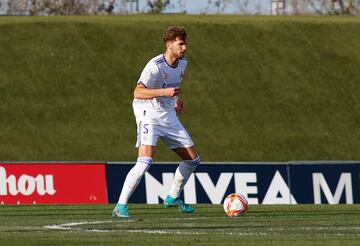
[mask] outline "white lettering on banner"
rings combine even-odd
[[[250,194],[254,194],[254,195],[258,193],[258,189],[256,185],[251,185],[253,186],[248,185],[248,183],[256,183],[257,181],[257,174],[255,173],[236,173],[234,174],[235,184],[235,192],[241,193],[248,200],[249,204],[258,204],[258,198],[249,198],[248,195]]]
[[[9,188],[9,193],[14,196],[15,196],[18,194],[16,178],[14,175],[10,175],[7,179],[6,176],[6,171],[4,168],[2,173],[2,170],[0,167],[0,184],[2,187],[2,189],[0,191],[0,195],[7,195],[7,183]]]
[[[220,204],[223,198],[228,187],[234,173],[221,173],[216,185],[213,184],[208,174],[209,173],[196,173],[196,176],[209,198],[213,204]],[[174,174],[172,173],[162,173],[162,177],[163,183],[161,183],[150,174],[146,171],[145,176],[146,198],[148,204],[159,204],[159,197],[164,200],[169,191],[173,180]],[[197,203],[196,191],[195,184],[195,176],[193,173],[189,179],[187,183],[184,187],[184,199],[186,203],[194,204]]]
[[[233,174],[234,173],[221,173],[216,185],[214,185],[210,178],[208,173],[196,173],[196,177],[197,177],[210,200],[213,204],[220,204],[231,181]]]
[[[320,204],[322,203],[321,198],[321,190],[322,190],[329,204],[338,204],[340,201],[340,199],[344,189],[345,189],[345,193],[346,203],[349,204],[353,204],[353,199],[352,184],[351,173],[342,173],[339,180],[338,184],[336,188],[334,196],[333,196],[329,187],[322,173],[314,173],[312,174],[313,178],[313,182],[314,202],[316,204]]]
[[[162,177],[163,183],[162,185],[160,182],[147,172],[146,171],[145,175],[146,199],[148,204],[158,204],[159,202],[159,197],[163,199],[164,200],[167,195],[169,191],[174,177],[174,173],[162,173]]]
[[[31,195],[36,191],[39,195],[43,196],[47,194],[53,195],[57,192],[54,188],[53,175],[45,175],[45,181],[44,176],[39,174],[35,178],[31,176],[25,174],[20,176],[17,182],[15,175],[11,175],[7,178],[6,170],[4,167],[0,167],[0,195],[8,195],[8,193],[13,196],[20,194],[27,196]]]
[[[35,178],[37,185],[37,190],[38,194],[42,196],[46,194],[47,193],[52,195],[55,194],[53,179],[53,175],[45,175],[45,180],[44,182],[44,177],[43,175],[39,175]],[[45,186],[46,184],[46,188]]]
[[[196,190],[195,181],[195,176],[193,173],[189,178],[185,186],[184,187],[184,199],[185,203],[194,204],[198,203],[197,202]]]
[[[28,196],[32,194],[35,190],[35,179],[32,177],[27,175],[23,175],[19,178],[18,185],[18,189],[20,193],[26,196]]]
[[[258,189],[256,185],[251,186],[247,183],[257,183],[257,177],[256,173],[221,173],[215,186],[208,173],[196,173],[191,175],[187,183],[184,188],[184,199],[186,203],[194,204],[197,203],[195,177],[198,179],[202,187],[212,203],[215,204],[220,204],[222,201],[226,191],[228,188],[233,176],[235,180],[235,192],[239,192],[245,196],[250,204],[258,204],[258,198],[248,198],[249,193],[255,195],[258,193]],[[278,170],[274,176],[263,200],[262,204],[298,204],[291,194],[289,188]],[[162,173],[162,177],[163,183],[160,182],[147,172],[145,176],[146,194],[147,204],[159,204],[159,197],[163,199],[165,198],[169,191],[173,180],[174,174],[172,173]]]
[[[297,204],[297,203],[293,196],[290,192],[289,188],[278,170],[276,172],[271,182],[264,198],[262,202],[262,204]],[[280,197],[278,196],[280,193]]]

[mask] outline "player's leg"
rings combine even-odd
[[[170,189],[169,194],[164,201],[164,206],[167,208],[177,206],[181,212],[190,213],[194,212],[194,209],[189,205],[184,203],[180,198],[180,193],[191,175],[193,173],[200,162],[200,158],[195,150],[194,146],[184,148],[176,148],[172,149],[184,160],[180,164],[176,170],[173,182]]]
[[[113,211],[113,217],[129,217],[127,205],[129,199],[132,194],[137,187],[146,171],[148,170],[152,163],[152,159],[155,148],[155,146],[147,145],[140,145],[138,152],[138,158],[136,163],[127,175],[117,204]]]
[[[130,197],[134,191],[137,187],[146,171],[148,170],[152,163],[152,159],[153,157],[158,136],[154,126],[150,124],[142,124],[141,121],[138,124],[138,140],[136,146],[138,149],[138,158],[136,163],[127,175],[117,204],[113,211],[113,217],[129,217],[127,204]]]
[[[179,207],[180,212],[193,212],[194,210],[192,207],[184,203],[180,198],[180,193],[184,186],[195,169],[200,162],[200,159],[196,150],[193,142],[191,138],[186,130],[178,119],[176,117],[172,123],[159,129],[162,133],[161,138],[167,146],[168,148],[173,150],[176,154],[180,156],[183,161],[179,165],[175,173],[174,179],[171,186],[169,194],[164,200],[164,206],[168,208],[169,207]]]
[[[193,173],[200,162],[200,158],[194,146],[190,146],[192,147],[182,148],[176,148],[172,150],[179,155],[183,161],[180,164],[177,169],[175,173],[174,181],[173,182],[170,190],[169,193],[170,196],[175,198],[180,196],[180,193],[191,175]]]
[[[127,204],[128,201],[130,197],[140,182],[142,177],[152,164],[152,159],[155,147],[156,146],[145,145],[141,145],[138,150],[138,158],[136,163],[127,175],[120,195],[118,203],[123,204]]]

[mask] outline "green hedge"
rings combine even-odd
[[[88,160],[127,161],[136,159],[136,126],[131,107],[133,90],[141,71],[149,59],[163,51],[161,40],[162,32],[169,24],[185,25],[189,34],[187,59],[188,67],[182,85],[186,111],[182,121],[191,134],[204,161],[268,161],[307,160],[360,160],[360,17],[290,17],[274,18],[270,17],[142,15],[138,16],[93,17],[0,17],[0,160],[19,161],[76,160]],[[160,142],[155,161],[178,160],[175,155]]]

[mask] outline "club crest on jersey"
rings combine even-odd
[[[182,72],[184,71],[181,71],[180,78],[183,78],[184,73]]]
[[[168,79],[168,74],[164,72],[163,75],[163,79],[166,80]]]

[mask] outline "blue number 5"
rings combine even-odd
[[[143,127],[144,129],[143,134],[147,134],[149,132],[148,128],[149,124],[144,124]]]

